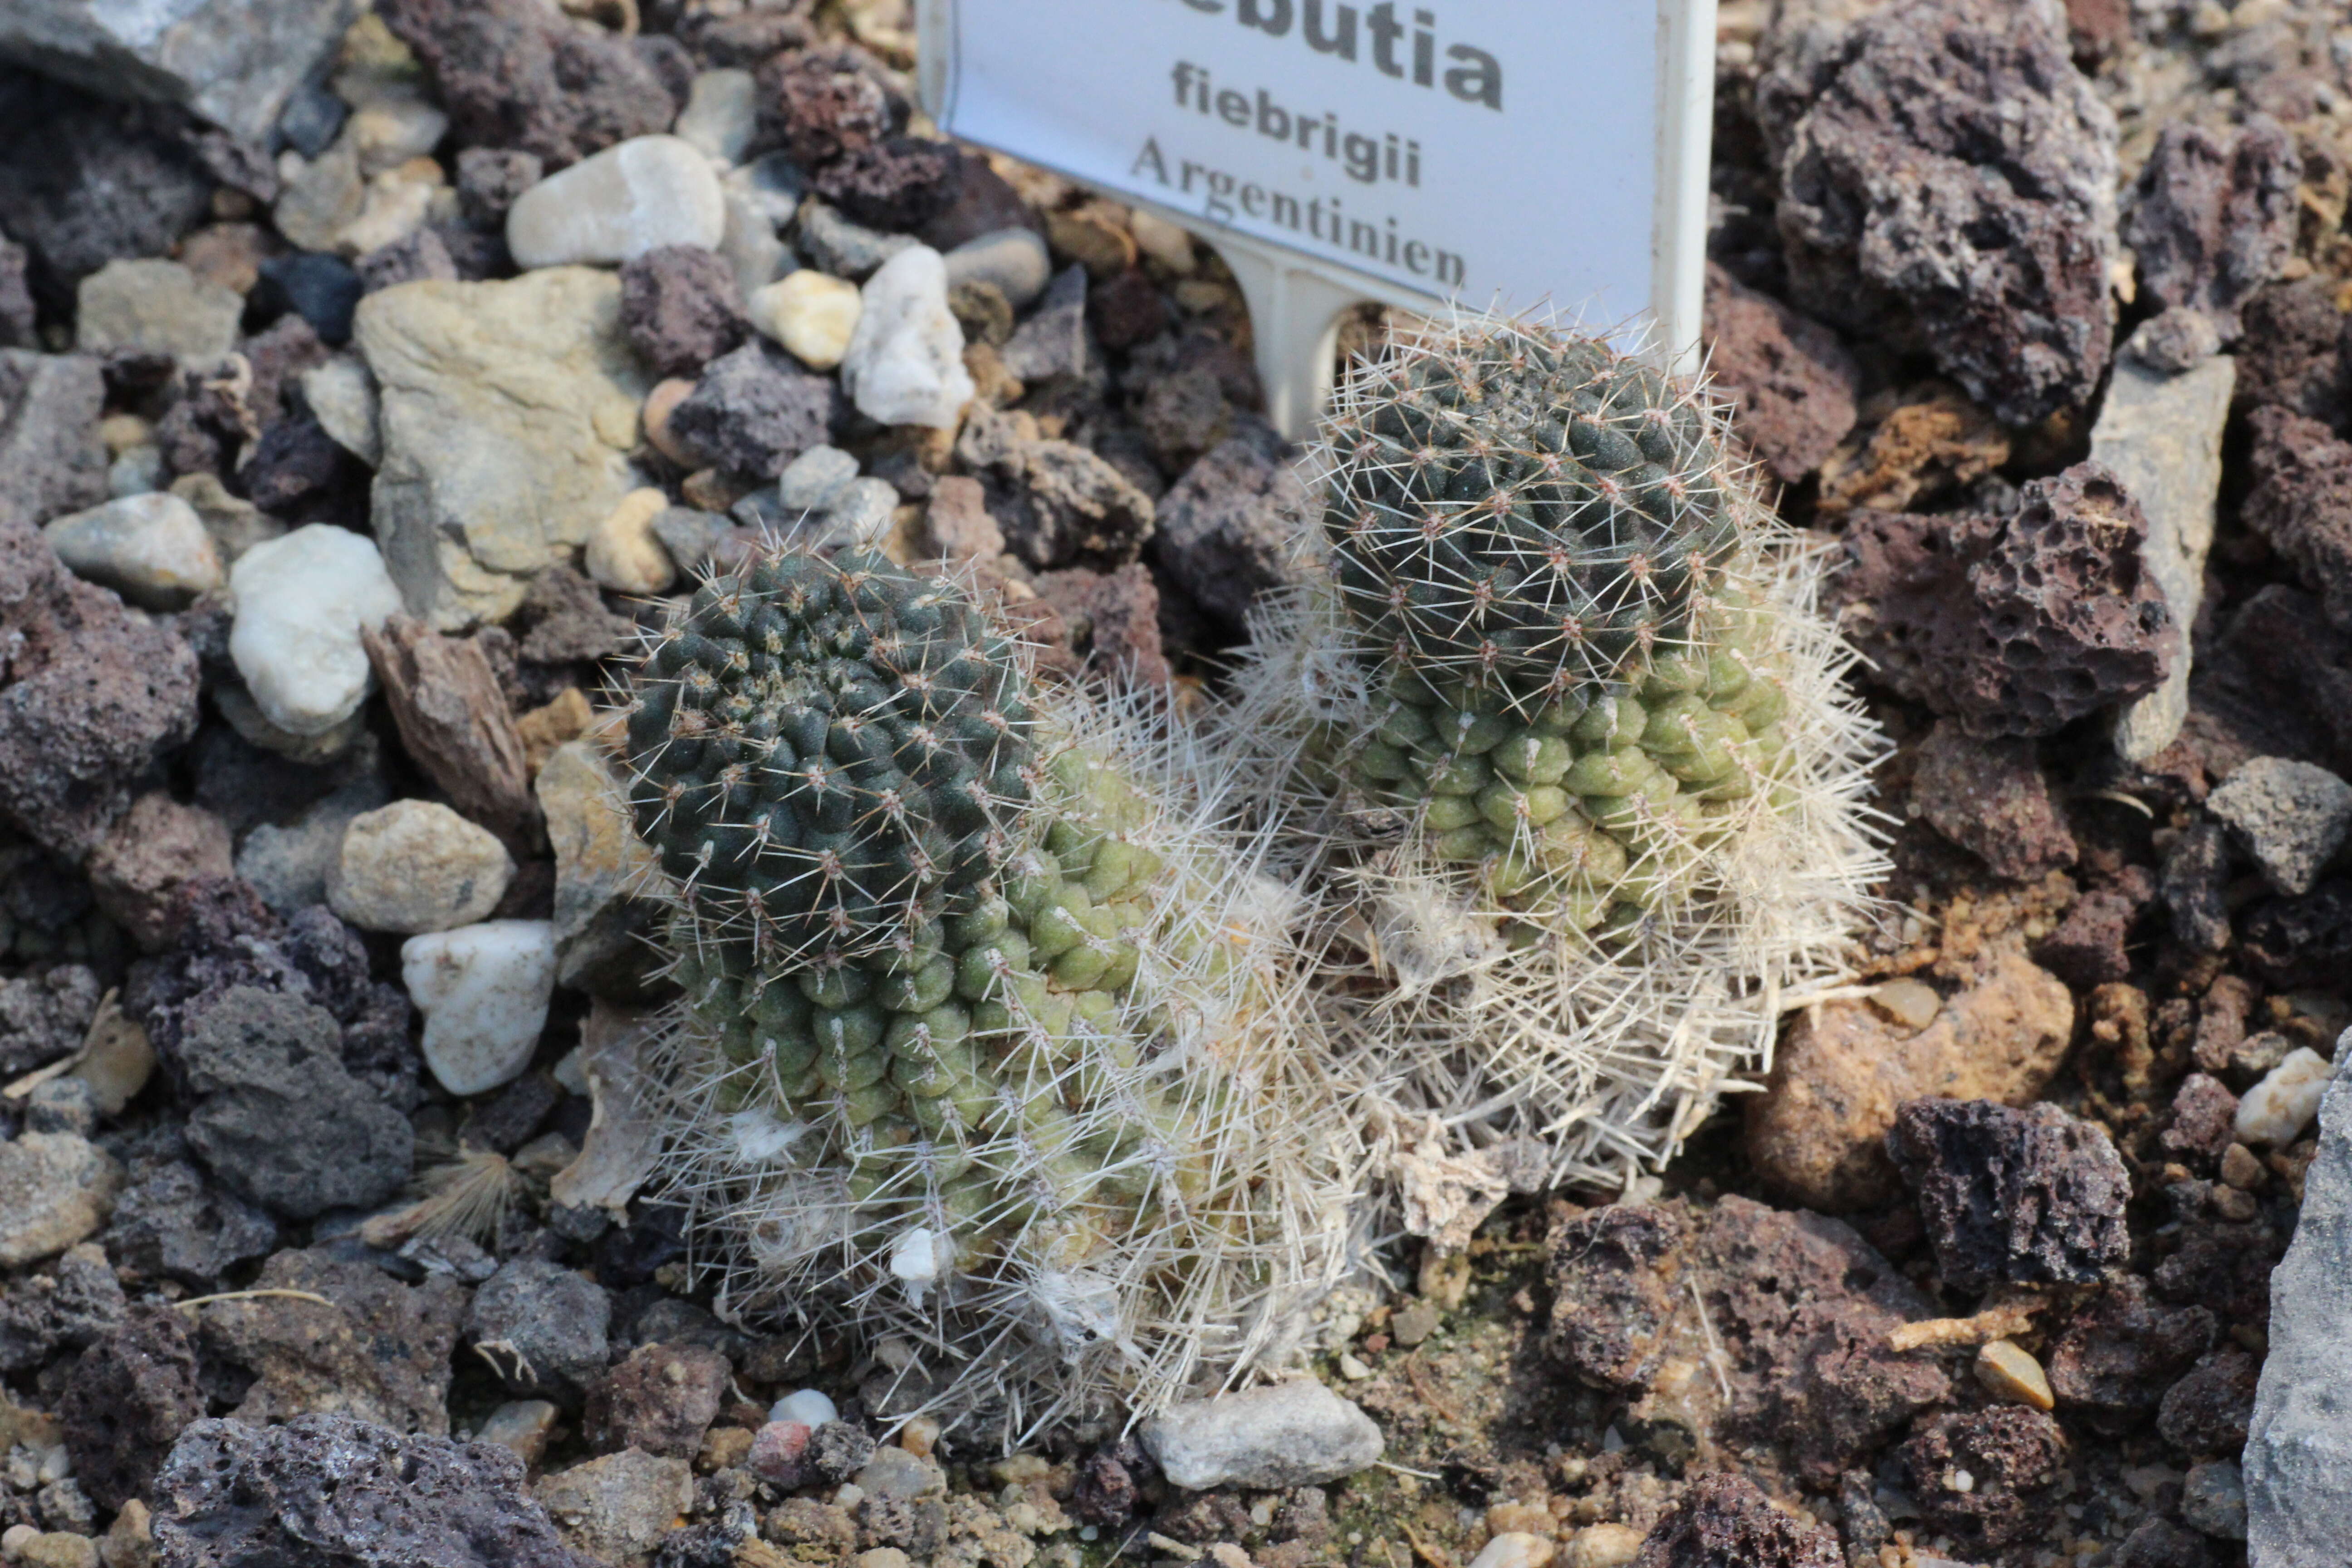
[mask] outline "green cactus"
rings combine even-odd
[[[1333,964],[1368,969],[1326,988],[1364,1075],[1401,1084],[1407,1112],[1443,1112],[1454,1126],[1541,1134],[1562,1173],[1607,1180],[1674,1147],[1738,1067],[1769,1053],[1779,995],[1829,971],[1878,861],[1859,803],[1875,736],[1839,684],[1848,654],[1811,607],[1822,558],[1777,522],[1729,452],[1721,416],[1701,394],[1596,341],[1527,321],[1465,314],[1405,336],[1350,377],[1324,428],[1318,567],[1300,595],[1261,614],[1218,743],[1253,784],[1333,909]]]
[[[958,582],[914,576],[880,555],[773,552],[699,590],[646,659],[627,723],[635,823],[677,888],[677,974],[686,996],[677,1143],[772,1288],[823,1287],[866,1300],[898,1283],[933,1342],[956,1343],[950,1320],[986,1337],[1013,1323],[1045,1352],[1029,1373],[999,1347],[986,1367],[1018,1402],[1165,1396],[1198,1366],[1247,1351],[1240,1324],[1306,1289],[1318,1253],[1274,1239],[1328,1197],[1341,1139],[1313,1118],[1328,1095],[1289,1078],[1289,1040],[1275,1026],[1287,948],[1247,845],[1216,841],[1208,813],[1137,786],[1118,764],[1123,732],[1073,693],[1041,687],[1025,653]]]

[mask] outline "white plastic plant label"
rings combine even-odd
[[[1207,236],[1225,252],[1273,250],[1330,285],[1327,297],[1559,310],[1597,327],[1642,322],[1672,352],[1696,340],[1713,76],[1714,0],[922,0],[925,100],[943,129],[1150,207]]]

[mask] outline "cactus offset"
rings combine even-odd
[[[687,1010],[677,1046],[679,1168],[717,1210],[764,1289],[856,1305],[867,1332],[898,1320],[942,1353],[915,1377],[961,1414],[992,1403],[1018,1424],[1119,1395],[1149,1404],[1265,1346],[1338,1261],[1313,1236],[1339,1199],[1340,1142],[1309,1061],[1277,1029],[1287,984],[1284,889],[1254,874],[1251,847],[1217,837],[1214,803],[1185,798],[1181,777],[1152,777],[1138,726],[1034,679],[1027,656],[959,583],[915,577],[879,555],[772,553],[702,589],[647,658],[628,723],[636,822],[677,886],[675,943]]]
[[[1811,605],[1820,562],[1777,522],[1727,454],[1720,416],[1696,394],[1595,342],[1519,321],[1465,316],[1398,342],[1345,388],[1324,431],[1323,574],[1299,597],[1263,616],[1224,737],[1287,821],[1301,857],[1336,871],[1356,942],[1392,987],[1368,1005],[1334,988],[1367,1077],[1403,1075],[1411,1110],[1475,1111],[1467,1124],[1544,1134],[1560,1173],[1600,1179],[1672,1150],[1734,1070],[1769,1052],[1776,1002],[1787,987],[1827,972],[1877,862],[1858,807],[1873,734],[1838,685],[1847,655]]]

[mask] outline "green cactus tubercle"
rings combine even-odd
[[[681,889],[678,974],[697,1025],[724,1059],[726,1108],[759,1107],[828,1128],[845,1154],[853,1202],[905,1196],[908,1170],[923,1173],[922,1198],[970,1257],[1018,1236],[1081,1255],[1097,1228],[1116,1229],[1163,1179],[1184,1184],[1183,1113],[1145,1064],[1165,1019],[1133,992],[1160,889],[1184,870],[1125,837],[1145,804],[1112,769],[1049,736],[1025,662],[958,584],[915,576],[877,553],[780,554],[702,588],[648,658],[628,722],[636,826]]]
[[[1385,682],[1374,732],[1349,738],[1347,768],[1373,797],[1416,811],[1438,858],[1480,866],[1487,888],[1506,905],[1582,930],[1622,926],[1681,890],[1692,864],[1782,768],[1787,698],[1761,605],[1742,585],[1749,558],[1741,526],[1748,494],[1721,448],[1712,415],[1658,375],[1594,342],[1506,331],[1386,361],[1331,429],[1325,526],[1341,608]]]

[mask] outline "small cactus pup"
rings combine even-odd
[[[1738,1070],[1768,1061],[1778,1015],[1794,991],[1829,976],[1882,865],[1863,799],[1879,741],[1840,679],[1852,658],[1813,605],[1825,557],[1778,521],[1728,451],[1723,416],[1700,393],[1595,340],[1528,321],[1467,315],[1432,323],[1356,368],[1321,433],[1322,522],[1307,587],[1262,614],[1219,737],[1328,892],[1335,962],[1370,974],[1328,989],[1365,1079],[1402,1084],[1411,1125],[1434,1115],[1474,1142],[1533,1134],[1549,1147],[1554,1177],[1614,1183],[1673,1152]]]
[[[1180,733],[1138,698],[1122,706],[1039,681],[1029,655],[962,582],[913,575],[879,553],[771,551],[703,587],[650,645],[626,719],[635,819],[669,880],[681,1013],[669,1047],[669,1173],[732,1262],[731,1301],[814,1311],[877,1351],[898,1375],[882,1405],[999,1423],[1012,1438],[1064,1417],[1150,1407],[1279,1350],[1302,1310],[1337,1279],[1350,1196],[1349,1130],[1320,1077],[1325,1052],[1297,1042],[1303,974],[1288,929],[1297,895],[1262,872],[1265,847],[1231,834]]]

